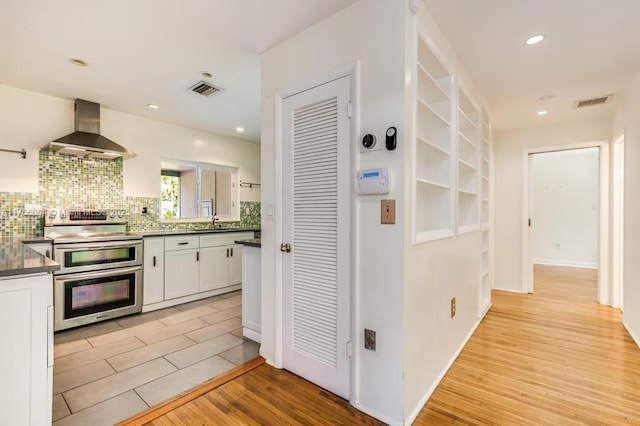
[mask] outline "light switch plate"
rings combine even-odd
[[[381,200],[381,224],[396,224],[396,200],[392,199],[387,199],[385,200]]]

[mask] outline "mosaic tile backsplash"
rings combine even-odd
[[[172,224],[160,223],[160,199],[153,197],[124,197],[123,192],[122,160],[90,159],[47,151],[39,151],[39,194],[25,193],[0,192],[0,238],[29,238],[43,235],[44,218],[42,211],[48,208],[63,208],[68,207],[106,209],[125,209],[129,214],[129,231],[137,231],[164,229],[199,229],[209,227],[209,223],[180,223]],[[223,227],[233,227],[256,228],[260,227],[260,202],[240,201],[240,222],[224,222],[218,224]],[[34,211],[24,210],[29,204],[41,206],[42,210]],[[147,207],[147,214],[142,214],[142,207]]]

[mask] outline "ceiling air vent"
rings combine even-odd
[[[191,91],[207,97],[212,95],[218,92],[222,91],[222,88],[214,86],[210,84],[203,81],[200,81],[188,89]]]
[[[574,105],[575,108],[579,108],[597,105],[606,103],[614,96],[612,95],[607,95],[605,96],[589,99],[584,100],[576,101]]]

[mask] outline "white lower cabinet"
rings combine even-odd
[[[0,425],[51,425],[52,403],[53,348],[53,283],[51,274],[41,274],[14,278],[0,279],[0,337],[6,348],[0,352],[0,374],[2,381],[0,388]]]
[[[225,287],[229,285],[228,263],[228,248],[225,246],[217,246],[215,247],[206,247],[200,248],[201,257],[200,272],[200,291],[204,291],[217,289]]]
[[[242,284],[242,254],[243,246],[233,242],[237,240],[249,239],[253,238],[253,233],[238,233],[236,234],[212,234],[200,236],[200,248],[203,259],[200,270],[200,287],[201,291],[226,287],[230,286]]]
[[[194,294],[200,291],[199,280],[199,245],[197,236],[188,236],[184,237],[165,237],[165,287],[164,296],[165,300]]]
[[[158,237],[144,237],[144,248],[143,312],[154,310],[210,296],[240,289],[242,281],[242,245],[235,244],[234,240],[253,239],[253,232],[211,233],[213,234]]]
[[[238,284],[242,283],[243,279],[242,270],[242,266],[243,246],[238,244],[233,245],[229,246],[230,252],[229,261],[228,259],[229,267],[229,285]]]
[[[147,305],[164,301],[164,278],[165,274],[164,267],[164,237],[158,237],[156,238],[145,238],[143,242],[143,305]]]
[[[261,342],[261,249],[257,247],[245,246],[243,254],[243,272],[242,313],[243,335],[259,343]]]

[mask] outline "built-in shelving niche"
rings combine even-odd
[[[455,185],[453,161],[454,156],[453,129],[453,110],[454,106],[453,85],[453,76],[431,50],[426,41],[419,36],[417,58],[417,117],[414,174],[415,172],[414,193],[414,242],[423,242],[453,235],[453,193]]]
[[[458,186],[457,233],[464,233],[478,229],[480,222],[479,218],[480,210],[479,200],[480,194],[480,112],[478,107],[471,102],[463,90],[458,89],[458,129],[457,133],[458,151]]]

